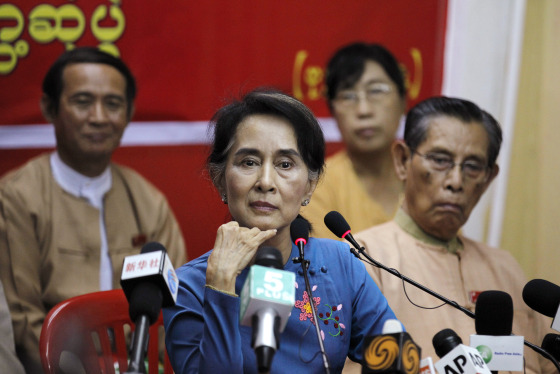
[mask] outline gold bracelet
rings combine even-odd
[[[229,296],[238,297],[238,295],[237,294],[222,290],[219,289],[211,285],[207,284],[206,283],[205,287],[209,288],[215,291],[229,295]]]

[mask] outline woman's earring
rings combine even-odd
[[[227,196],[226,194],[222,194],[222,202],[227,205],[228,203]]]
[[[308,205],[310,201],[309,199],[305,199],[301,204],[302,206],[306,206]]]

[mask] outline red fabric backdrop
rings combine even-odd
[[[65,48],[87,45],[98,46],[119,55],[130,67],[137,78],[139,90],[133,121],[147,121],[156,126],[167,121],[178,121],[188,127],[192,121],[207,121],[224,100],[258,86],[275,86],[303,100],[321,119],[330,115],[322,97],[324,66],[329,57],[339,46],[357,40],[382,43],[392,50],[405,69],[409,91],[409,106],[426,97],[440,93],[441,87],[447,0],[409,1],[405,0],[333,1],[217,1],[201,2],[170,0],[163,2],[146,0],[46,1],[20,0],[16,3],[0,4],[0,126],[16,125],[15,134],[25,134],[27,124],[45,123],[39,111],[40,85],[47,68]],[[216,228],[227,219],[227,210],[202,173],[206,152],[205,139],[200,138],[200,144],[121,147],[115,154],[115,160],[136,169],[161,189],[167,196],[181,225],[187,244],[189,258],[193,258],[212,248]],[[17,149],[4,145],[0,151],[0,174],[25,162],[30,156],[46,151],[45,147]],[[329,143],[329,154],[341,147],[339,143]]]

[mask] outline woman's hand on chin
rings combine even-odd
[[[237,275],[246,267],[254,256],[259,246],[266,241],[276,235],[277,229],[262,231],[257,228],[250,229],[245,227],[240,227],[237,222],[231,221],[219,227],[217,233],[214,248],[208,260],[208,264],[206,274],[206,284],[218,290],[231,293],[235,293],[235,283]]]

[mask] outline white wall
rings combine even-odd
[[[501,123],[504,137],[499,159],[500,173],[471,215],[469,220],[463,229],[463,233],[474,239],[486,242],[494,246],[499,246],[501,235],[509,163],[513,132],[522,42],[526,0],[448,0],[448,20],[446,38],[444,72],[442,94],[448,96],[454,96],[471,100],[490,113]]]

